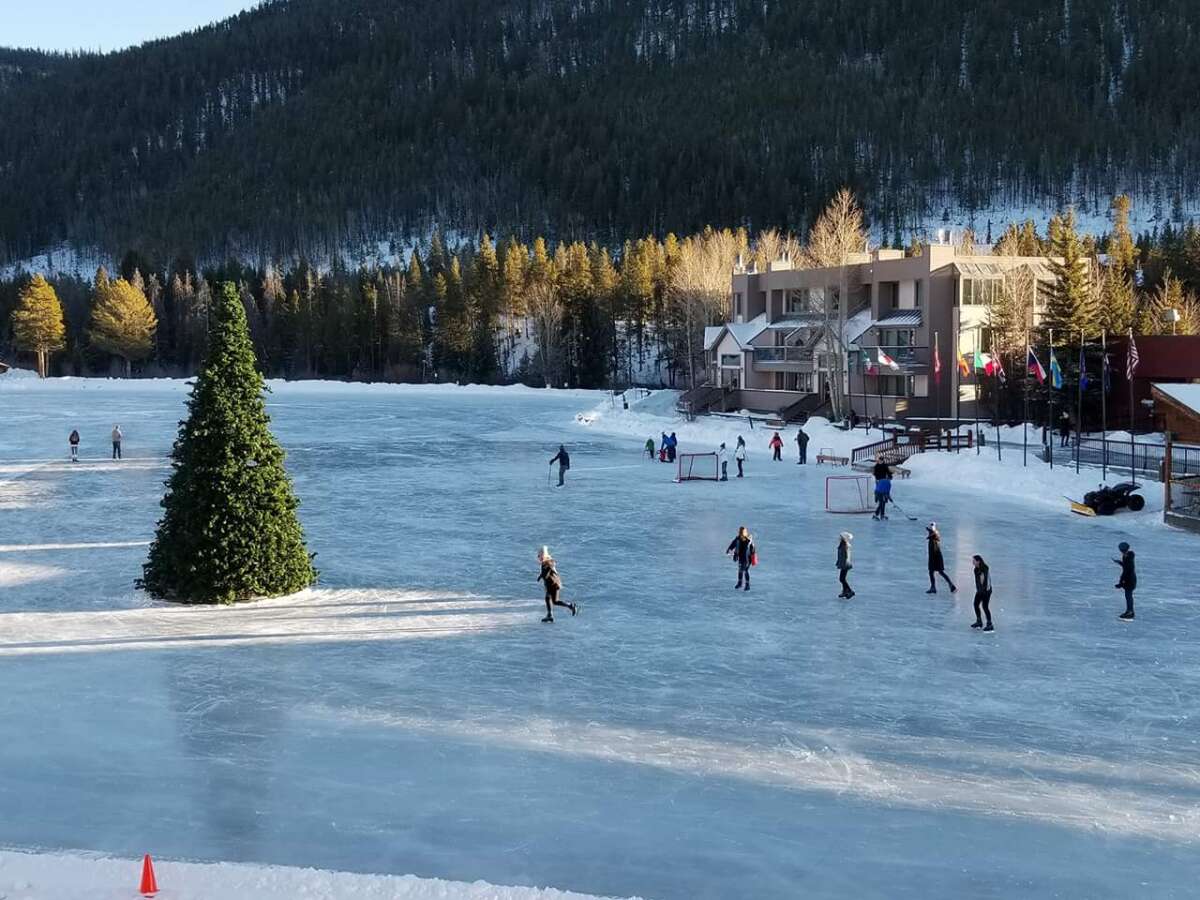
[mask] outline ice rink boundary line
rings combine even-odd
[[[0,553],[9,553],[64,550],[111,549],[149,546],[151,540],[113,542],[36,544],[22,545],[15,544],[5,545],[0,545]]]

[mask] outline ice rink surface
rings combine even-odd
[[[824,513],[824,468],[769,462],[764,432],[751,432],[747,479],[674,485],[669,467],[639,459],[641,440],[580,426],[572,419],[599,399],[571,394],[278,385],[269,402],[322,576],[319,587],[294,598],[214,611],[155,605],[133,588],[153,530],[184,387],[77,382],[0,383],[0,845],[428,876],[651,898],[1193,897],[1200,879],[1200,541],[1162,526],[1152,514],[1091,521],[993,489],[964,489],[926,470],[896,485],[896,499],[921,522]],[[535,551],[548,543],[581,616],[543,626]],[[995,634],[972,632],[970,553],[987,557],[995,585]],[[924,521],[937,519],[957,594],[926,595]],[[735,568],[722,553],[740,523],[754,531],[761,555],[750,593],[734,592]],[[1138,620],[1120,623],[1115,544],[1130,540],[1139,560]],[[836,599],[835,535],[845,527],[856,533],[853,601]],[[548,487],[548,461],[563,440],[573,453],[567,488]],[[112,423],[126,431],[123,463],[107,461]],[[82,462],[65,461],[70,428],[83,433]]]

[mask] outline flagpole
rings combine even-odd
[[[940,386],[941,370],[938,333],[935,329],[934,361],[933,372],[935,384],[934,386],[935,400],[935,413],[937,425],[937,438],[940,445],[941,435],[940,396]]]
[[[1085,375],[1084,336],[1083,330],[1081,328],[1080,339],[1080,368],[1078,378],[1078,396],[1077,409],[1076,432],[1075,462],[1076,474],[1079,474],[1080,468],[1081,442],[1082,428],[1083,392]]]
[[[1136,482],[1136,471],[1135,456],[1136,452],[1134,438],[1134,415],[1135,411],[1134,402],[1134,366],[1133,362],[1134,340],[1132,328],[1129,329],[1129,342],[1127,350],[1127,379],[1129,383],[1130,427],[1131,467],[1131,481]]]
[[[960,363],[961,359],[961,321],[962,315],[960,306],[957,311],[957,319],[955,323],[956,331],[954,346],[955,350],[955,402],[954,406],[955,422],[955,450],[956,454],[960,452],[961,395],[961,386],[962,376]]]
[[[1027,466],[1028,433],[1029,407],[1029,383],[1030,355],[1029,336],[1027,330],[1026,335],[1026,354],[1024,364],[1025,374],[1024,378],[1023,403],[1023,466]]]
[[[996,353],[994,332],[992,338],[992,357],[994,382],[993,386],[995,391],[993,409],[993,418],[996,437],[996,443],[998,462],[1002,462],[1001,437],[999,429],[999,404],[1001,380],[1000,374],[1003,370],[1002,362],[997,365],[998,357]],[[1006,378],[1002,379],[1006,382]]]
[[[1109,363],[1106,346],[1106,328],[1102,333],[1102,481],[1106,479],[1107,455],[1107,433],[1106,400],[1110,380]]]
[[[975,352],[972,364],[974,371],[974,385],[975,441],[977,456],[981,453],[980,443],[979,414],[981,391],[980,377],[978,363],[981,359],[979,348],[979,330],[977,326],[974,332],[974,344]]]
[[[1047,427],[1046,431],[1048,448],[1048,459],[1051,470],[1054,466],[1054,420],[1053,416],[1054,402],[1054,369],[1055,363],[1052,327],[1049,331],[1049,353],[1050,375],[1048,379],[1048,398]]]

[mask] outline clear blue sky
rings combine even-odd
[[[224,18],[257,4],[257,0],[0,0],[0,46],[40,48],[50,50],[116,50],[156,38],[177,34]]]

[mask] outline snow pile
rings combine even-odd
[[[162,861],[154,864],[161,897],[173,900],[297,900],[304,897],[325,900],[596,900],[589,895],[548,889],[496,886],[480,881],[469,883],[404,876],[366,875],[308,869],[221,863],[207,864]],[[0,898],[7,900],[125,900],[139,895],[141,861],[60,854],[36,854],[0,851]]]

